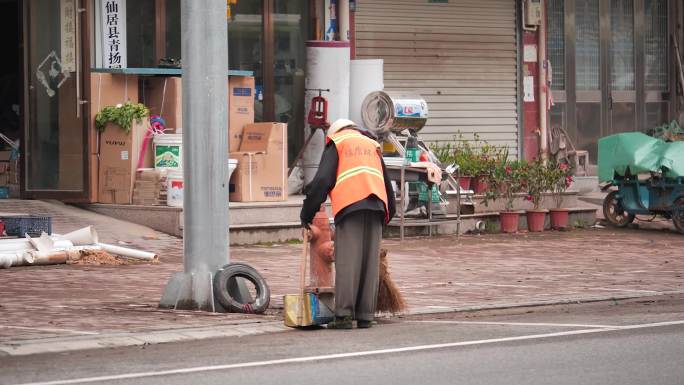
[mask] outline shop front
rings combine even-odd
[[[548,0],[548,40],[549,58],[553,72],[552,89],[555,105],[550,111],[551,127],[564,127],[578,149],[589,150],[590,163],[597,162],[597,142],[600,137],[628,131],[641,131],[669,122],[677,117],[677,63],[674,54],[674,39],[681,39],[681,21],[675,17],[681,10],[681,2],[664,0]]]
[[[122,68],[137,69],[145,75],[127,77],[136,87],[127,87],[123,99],[142,102],[147,99],[148,82],[163,76],[161,69],[180,71],[182,62],[181,39],[180,0],[35,0],[0,1],[5,52],[16,52],[2,63],[2,104],[0,132],[20,146],[19,189],[22,198],[51,198],[75,202],[96,202],[99,146],[93,118],[103,106],[103,95],[109,92],[94,81],[98,74],[113,72]],[[304,105],[305,43],[314,33],[310,27],[311,2],[307,0],[228,0],[229,10],[226,16],[228,30],[229,70],[252,74],[254,78],[254,121],[287,123],[287,157],[291,162],[304,141]]]

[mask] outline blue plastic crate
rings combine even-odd
[[[36,237],[40,236],[42,232],[49,234],[51,234],[51,216],[27,215],[9,215],[0,217],[0,218],[5,224],[5,231],[8,236],[12,236],[25,237],[26,234]]]
[[[4,186],[0,186],[0,199],[8,199],[9,197],[9,187]]]

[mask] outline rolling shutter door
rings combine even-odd
[[[511,155],[517,155],[518,143],[517,86],[516,13],[515,0],[451,0],[447,3],[430,3],[426,0],[357,0],[357,10],[355,16],[357,58],[384,58],[384,81],[386,90],[415,90],[427,100],[430,111],[427,125],[420,133],[423,141],[450,141],[459,130],[467,138],[472,138],[472,133],[478,133],[480,138],[492,144],[508,145]]]

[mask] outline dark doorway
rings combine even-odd
[[[20,136],[20,86],[19,82],[20,76],[20,50],[18,0],[12,1],[0,1],[0,37],[0,51],[5,53],[3,60],[0,60],[0,132],[15,142]],[[0,140],[0,149],[6,148],[7,144]]]

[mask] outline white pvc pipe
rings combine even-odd
[[[18,251],[29,250],[35,250],[32,244],[26,239],[11,239],[0,241],[0,253],[14,252]],[[54,248],[68,248],[74,246],[72,242],[64,239],[58,239],[53,237],[54,244]]]
[[[112,254],[119,255],[125,257],[146,260],[152,260],[156,258],[156,254],[149,252],[142,251],[123,247],[107,244],[102,243],[98,243],[97,246],[100,246],[102,250]]]
[[[23,252],[15,252],[13,253],[6,253],[0,254],[0,268],[8,268],[12,266],[18,266],[28,264],[33,262],[33,256],[27,255]]]
[[[349,0],[338,0],[338,8],[339,12],[338,16],[339,30],[339,40],[344,41],[349,41],[350,17]]]
[[[98,234],[92,226],[88,226],[63,235],[61,237],[70,241],[75,245],[80,246],[85,245],[98,244],[99,240]]]
[[[53,251],[47,252],[29,251],[24,254],[29,255],[33,257],[33,261],[29,264],[34,265],[44,265],[61,264],[65,264],[69,258],[71,251]]]

